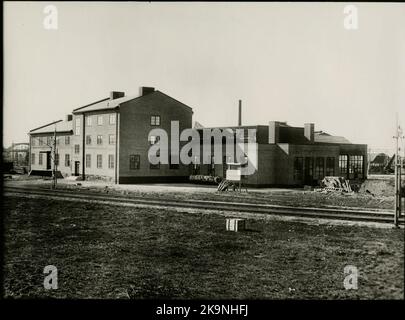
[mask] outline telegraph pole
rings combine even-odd
[[[399,151],[399,139],[404,138],[402,135],[402,130],[399,125],[398,122],[398,115],[397,113],[396,124],[396,135],[392,138],[396,139],[395,154],[394,164],[395,172],[395,204],[394,219],[394,223],[395,227],[399,227],[399,218],[401,214],[401,178],[401,172],[402,162]]]
[[[56,165],[57,161],[56,156],[56,125],[55,123],[54,131],[53,148],[53,168],[52,172],[53,184],[53,189],[56,189]]]

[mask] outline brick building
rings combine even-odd
[[[170,134],[171,121],[178,121],[180,130],[191,127],[193,113],[191,108],[171,97],[150,87],[142,87],[140,95],[132,96],[127,96],[122,92],[112,92],[109,97],[75,109],[65,121],[58,121],[30,131],[30,154],[31,174],[50,175],[53,168],[52,154],[49,145],[56,129],[58,162],[57,169],[64,176],[74,175],[92,179],[98,178],[116,183],[128,183],[162,181],[184,181],[188,179],[189,173],[189,167],[181,164],[173,166],[168,164],[151,165],[148,160],[148,151],[150,146],[158,141],[153,136],[148,140],[148,134],[151,129],[158,128],[166,130]]]
[[[315,131],[315,126],[311,123],[306,124],[302,127],[293,127],[284,122],[270,121],[269,125],[247,126],[242,126],[227,128],[204,128],[209,129],[231,130],[242,129],[246,130],[242,150],[249,150],[247,144],[255,144],[255,148],[250,148],[254,151],[247,155],[256,172],[243,178],[246,185],[262,187],[269,186],[286,186],[317,185],[324,176],[342,176],[351,180],[361,180],[366,179],[367,172],[366,168],[367,160],[367,144],[353,144],[345,138],[338,136],[333,136],[321,131]],[[194,165],[193,174],[200,175],[212,175],[226,177],[227,157],[225,153],[225,145],[222,149],[222,164],[214,164],[212,159],[210,164],[203,164],[202,156]],[[256,134],[252,137],[247,136],[247,129],[255,130]],[[201,138],[205,129],[199,129]],[[214,148],[214,142],[212,142],[212,151]]]
[[[228,160],[223,146],[220,164],[214,164],[212,159],[203,159],[203,144],[212,144],[208,147],[214,150],[215,142],[201,141],[201,156],[190,165],[178,164],[150,164],[148,157],[148,149],[158,141],[158,136],[148,137],[149,132],[156,127],[167,131],[169,142],[171,137],[171,121],[179,121],[179,132],[192,127],[192,109],[184,104],[153,88],[142,86],[140,95],[127,96],[122,92],[112,92],[109,97],[75,109],[64,121],[60,120],[30,131],[30,174],[50,175],[53,168],[51,148],[54,134],[56,138],[57,160],[57,171],[64,177],[71,175],[81,176],[85,179],[101,179],[119,183],[130,183],[180,181],[187,181],[190,175],[208,175],[225,177]],[[334,136],[315,130],[314,124],[306,124],[302,127],[293,127],[284,122],[271,121],[268,125],[242,126],[216,129],[234,132],[237,129],[255,129],[255,135],[251,137],[246,136],[242,143],[244,148],[248,145],[254,145],[254,151],[248,154],[248,161],[254,166],[254,172],[245,177],[244,184],[254,186],[285,186],[318,184],[323,177],[338,175],[353,180],[361,180],[366,179],[367,145],[351,143],[343,137]],[[201,140],[203,130],[215,128],[203,128],[198,127]]]

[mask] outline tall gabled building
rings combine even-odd
[[[148,133],[154,128],[159,128],[167,131],[170,142],[171,126],[171,121],[178,121],[180,131],[191,127],[193,111],[190,107],[167,95],[150,87],[142,87],[140,95],[132,96],[127,96],[122,92],[111,92],[110,97],[86,105],[73,110],[72,120],[56,123],[70,128],[68,132],[57,127],[57,135],[61,137],[69,136],[69,145],[58,142],[58,154],[64,152],[63,157],[69,157],[70,161],[63,164],[59,161],[58,168],[64,176],[70,175],[81,176],[85,178],[104,179],[119,183],[182,181],[188,180],[190,166],[163,164],[152,165],[148,160],[148,151],[151,145],[158,142],[153,136],[148,140]],[[52,161],[43,162],[39,165],[36,160],[40,153],[50,152],[42,142],[40,149],[32,147],[31,156],[31,169],[33,173],[50,172],[52,168]],[[35,146],[35,138],[41,137],[52,140],[54,122],[43,127],[30,131],[31,145]]]

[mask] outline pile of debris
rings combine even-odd
[[[344,177],[330,176],[326,176],[320,183],[321,188],[316,188],[314,191],[325,193],[334,192],[351,193],[349,194],[353,193],[353,191],[350,184],[348,180],[347,181]]]

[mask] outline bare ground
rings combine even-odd
[[[258,219],[247,219],[248,231],[235,233],[225,231],[225,217],[216,214],[186,213],[169,210],[107,206],[99,204],[11,197],[7,197],[4,202],[5,242],[5,292],[8,297],[107,298],[205,298],[324,299],[404,299],[404,230],[354,226],[306,224],[301,222]],[[360,272],[359,290],[345,290],[343,286],[344,275],[343,270],[346,265],[356,265]],[[51,264],[58,267],[59,289],[48,291],[43,288],[43,267]]]

